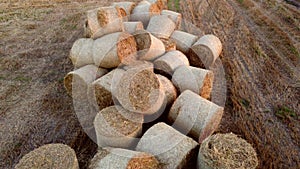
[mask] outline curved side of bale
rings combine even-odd
[[[173,83],[181,93],[185,91],[186,90],[190,90],[198,94],[204,98],[206,99],[210,98],[211,90],[212,92],[213,82],[214,76],[212,71],[204,69],[196,68],[197,67],[187,66],[183,65],[183,66],[178,67],[175,71],[172,77],[172,81]]]
[[[100,149],[99,149],[97,154],[95,155],[91,161],[89,168],[92,169],[108,168],[121,169],[133,169],[137,168],[150,169],[156,169],[159,167],[159,163],[156,158],[152,155],[147,153],[128,150],[124,149],[116,148],[102,148]]]
[[[95,65],[105,68],[113,68],[117,67],[121,64],[119,63],[128,64],[133,61],[136,60],[136,42],[133,36],[127,33],[123,32],[119,32],[107,35],[106,35],[94,41],[93,52],[93,58]]]
[[[196,41],[197,41],[198,37],[189,33],[177,30],[175,30],[171,36],[170,38],[176,42],[176,46],[177,50],[178,50],[186,54],[190,51],[189,50]]]
[[[165,53],[165,47],[162,41],[155,37],[150,33],[144,30],[139,30],[141,31],[136,31],[133,35],[136,41],[138,53],[138,59],[140,60],[144,60],[149,61],[153,60],[157,58]]]
[[[92,83],[95,79],[100,77],[107,73],[107,70],[99,68],[93,65],[87,65],[83,67],[82,67],[67,74],[64,79],[64,86],[68,94],[74,98],[72,99],[79,99],[86,96],[87,95],[86,91],[87,92],[88,85]]]
[[[137,31],[140,30],[144,30],[143,23],[141,22],[126,22],[122,23],[124,24],[124,31],[129,33],[132,34]]]
[[[100,111],[96,116],[94,121],[94,125],[96,132],[97,139],[97,143],[99,147],[107,147],[105,146],[124,148],[129,148],[134,147],[137,142],[137,138],[142,134],[143,115],[131,112],[126,110],[120,106],[110,106]]]
[[[176,27],[175,23],[167,16],[165,15],[159,15],[151,17],[151,18],[148,25],[146,30],[153,34],[155,36],[159,38],[169,39],[172,34],[174,31]]]
[[[154,66],[157,71],[162,74],[167,76],[168,77],[172,76],[176,69],[181,66],[189,66],[189,62],[187,58],[182,52],[175,50],[174,51],[170,51],[165,54],[159,58],[154,61]]]
[[[168,120],[172,123],[175,128],[184,133],[188,133],[192,138],[199,140],[199,144],[200,143],[209,136],[217,129],[222,117],[223,113],[223,108],[201,97],[193,92],[187,90],[181,94],[176,100],[172,106],[168,116]]]
[[[94,42],[94,40],[93,39],[85,38],[81,38],[77,40],[76,40],[73,45],[70,52],[69,57],[73,64],[75,68],[79,68],[83,66],[92,64],[94,63],[93,59],[92,50]]]
[[[136,148],[137,151],[141,151],[146,152],[152,154],[159,160],[162,165],[163,163],[163,168],[189,168],[196,165],[196,161],[198,152],[198,144],[192,139],[178,132],[178,131],[164,123],[157,123],[145,132],[145,133],[140,140]]]
[[[157,76],[153,73],[153,68],[146,64],[144,65],[138,66],[128,69],[124,74],[120,80],[116,87],[116,91],[115,95],[118,100],[123,107],[131,111],[143,114],[153,114],[158,111],[161,107],[163,103],[164,97],[164,92],[161,84]]]
[[[151,17],[155,15],[159,15],[161,11],[158,7],[157,4],[152,4],[147,1],[142,1],[134,8],[130,17],[130,21],[141,21],[143,24],[144,28],[147,28],[149,22]]]
[[[15,167],[15,169],[23,169],[48,168],[58,168],[75,169],[79,169],[79,167],[76,155],[74,150],[70,147],[66,145],[62,144],[49,144],[40,147],[30,152],[24,156],[22,158],[19,162]]]
[[[228,134],[217,134],[207,138],[201,145],[199,152],[197,164],[198,168],[208,169],[217,168],[236,168],[255,169],[258,165],[258,161],[256,153],[253,147],[245,140],[236,136],[235,134],[230,133]]]
[[[103,36],[111,33],[120,32],[124,30],[122,20],[123,16],[122,15],[122,10],[119,9],[121,8],[111,6],[109,7],[101,7],[87,12],[88,24],[89,29],[90,27],[91,34],[91,38],[96,39]]]
[[[222,44],[218,37],[217,37],[213,35],[204,35],[193,45],[189,51],[189,58],[191,65],[198,67],[207,68],[208,68],[213,65],[216,59],[218,58],[222,51]]]
[[[169,10],[162,10],[161,13],[161,15],[165,15],[169,17],[175,24],[176,25],[175,29],[179,29],[181,28],[182,18],[182,14]]]

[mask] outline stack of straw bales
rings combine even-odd
[[[128,2],[117,2],[108,7],[100,7],[87,12],[87,19],[84,26],[84,38],[80,38],[74,43],[69,56],[75,70],[65,75],[64,84],[69,95],[73,98],[79,120],[83,127],[99,146],[99,151],[91,162],[90,168],[94,169],[107,168],[195,168],[198,156],[198,168],[255,168],[257,164],[255,151],[244,140],[235,138],[233,143],[228,142],[228,137],[217,135],[210,137],[218,127],[223,114],[223,108],[209,100],[213,89],[214,72],[208,69],[215,63],[222,50],[221,41],[215,35],[205,35],[200,37],[181,30],[182,17],[180,13],[167,10],[167,0],[144,0],[138,3]],[[225,149],[234,149],[232,156],[226,156]],[[215,152],[218,148],[221,151]],[[148,121],[152,125],[147,125]]]

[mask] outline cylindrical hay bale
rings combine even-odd
[[[171,51],[176,50],[176,42],[174,40],[170,39],[165,39],[161,38],[160,40],[162,41],[165,47],[166,52],[167,51]]]
[[[198,151],[198,143],[192,139],[184,135],[177,131],[173,128],[164,123],[158,123],[147,130],[140,140],[136,148],[137,152],[138,151],[146,152],[152,154],[159,160],[162,165],[162,169],[186,168],[193,168],[196,166],[196,162]]]
[[[141,22],[126,22],[122,23],[124,24],[124,31],[129,33],[132,34],[137,31],[140,30],[144,30],[143,23]]]
[[[112,92],[113,89],[112,86],[113,83],[118,83],[117,81],[122,75],[125,71],[121,69],[115,69],[103,76],[98,79],[91,84],[88,89],[88,97],[90,105],[93,106],[93,107],[95,111],[93,112],[98,112],[105,108],[113,105],[114,103]]]
[[[217,37],[213,35],[204,35],[192,46],[189,52],[189,55],[188,55],[191,65],[193,66],[205,68],[209,68],[210,66],[214,64],[215,60],[218,58],[221,53],[222,49],[222,44],[218,37]]]
[[[189,50],[196,41],[197,41],[198,37],[194,35],[190,34],[189,33],[177,30],[175,30],[171,36],[170,38],[176,42],[176,46],[177,50],[179,50],[184,53],[187,54]]]
[[[87,12],[88,26],[90,28],[91,34],[92,39],[96,39],[104,35],[116,32],[120,32],[123,31],[122,14],[120,8],[111,6],[109,7],[101,7]]]
[[[159,167],[159,163],[157,159],[152,155],[147,153],[129,150],[117,148],[101,148],[103,149],[99,149],[97,154],[95,155],[91,161],[89,168],[92,169],[158,169]]]
[[[79,167],[75,152],[72,148],[66,145],[62,144],[49,144],[40,147],[34,150],[22,157],[22,158],[19,162],[15,167],[15,169],[39,169],[44,168],[44,169],[48,168],[67,169],[79,169]]]
[[[123,9],[126,15],[123,19],[123,21],[128,21],[129,18],[132,12],[136,5],[134,2],[114,2],[112,5],[112,6],[117,7]]]
[[[96,79],[102,76],[107,73],[107,70],[100,68],[95,67],[97,66],[91,65],[87,65],[83,67],[82,67],[67,74],[64,79],[64,85],[66,90],[69,95],[73,97],[73,99],[79,99],[85,97],[86,97],[87,93],[88,85],[90,84]]]
[[[147,28],[150,18],[155,15],[159,15],[161,11],[158,7],[157,4],[152,4],[147,1],[143,0],[145,1],[142,1],[134,8],[130,17],[130,21],[141,21],[143,24],[144,28]]]
[[[159,38],[163,38],[167,39],[170,38],[170,37],[174,31],[176,27],[175,23],[167,16],[165,15],[158,15],[151,17],[151,18],[147,27],[147,31],[148,31],[154,35],[155,36]]]
[[[152,4],[157,4],[157,5],[160,10],[167,9],[168,8],[167,5],[167,1],[169,0],[146,0]]]
[[[123,32],[119,32],[107,35],[106,35],[94,41],[93,50],[93,58],[95,65],[105,68],[113,68],[118,67],[120,63],[126,64],[130,64],[130,63],[135,61],[137,52],[136,43],[135,38],[131,35],[127,33]]]
[[[227,134],[217,134],[207,138],[201,145],[199,152],[197,164],[197,168],[205,169],[224,168],[234,168],[253,169],[257,168],[258,164],[257,154],[251,144],[250,144],[245,140],[239,137],[232,133]]]
[[[198,94],[204,98],[206,99],[210,98],[211,93],[213,85],[214,75],[212,71],[204,69],[194,67],[190,66],[181,66],[177,68],[173,74],[172,79],[173,84],[174,84],[181,93],[185,91],[186,90],[190,90]]]
[[[201,97],[193,92],[186,90],[178,97],[172,106],[168,116],[168,120],[172,123],[175,128],[184,133],[188,133],[192,137],[199,140],[199,144],[200,143],[209,136],[217,129],[222,117],[223,113],[223,108]]]
[[[94,40],[93,39],[85,38],[81,38],[77,40],[76,40],[73,45],[71,49],[69,57],[71,60],[73,65],[77,68],[94,63],[93,59],[92,50],[94,42]]]
[[[182,16],[181,14],[173,11],[167,10],[162,10],[161,13],[161,15],[165,15],[167,16],[175,23],[176,27],[175,29],[179,29],[181,28]]]
[[[147,64],[138,65],[127,70],[123,75],[119,81],[115,89],[116,89],[114,95],[120,103],[124,108],[133,112],[150,115],[156,113],[160,109],[163,104],[164,98],[164,92],[161,83],[156,75],[153,71],[153,67]]]
[[[177,50],[173,50],[175,51],[170,51],[168,52],[164,55],[154,61],[154,68],[160,73],[167,76],[168,77],[172,76],[176,69],[181,66],[186,65],[184,66],[189,66],[189,62],[186,56],[181,52]]]
[[[165,92],[165,96],[167,104],[167,105],[171,105],[176,100],[177,96],[177,92],[175,87],[169,79],[161,75],[157,75],[162,85]]]
[[[165,53],[165,47],[162,41],[155,37],[150,33],[144,30],[139,30],[141,31],[136,31],[133,35],[136,41],[138,53],[138,56],[139,60],[145,60],[149,61],[153,60],[157,58]]]
[[[138,139],[135,137],[139,137],[142,133],[143,115],[131,112],[125,109],[120,106],[110,106],[100,111],[96,116],[94,121],[94,125],[96,133],[97,139],[97,143],[99,147],[105,147],[107,146],[112,147],[127,148],[131,148],[136,145]]]

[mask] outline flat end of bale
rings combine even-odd
[[[187,55],[186,55],[189,61],[191,66],[194,66],[200,68],[206,68],[205,64],[204,66],[204,61],[200,58],[198,53],[195,49],[191,48],[190,48],[187,53]]]
[[[208,99],[210,98],[211,93],[213,86],[214,79],[214,75],[212,71],[208,71],[206,76],[205,77],[203,81],[203,85],[201,89],[200,90],[200,94],[203,98]]]
[[[149,154],[145,153],[141,153],[131,158],[131,159],[128,163],[126,169],[155,169],[159,168],[159,161],[153,156]]]
[[[148,110],[154,105],[155,105],[160,96],[161,89],[161,85],[159,80],[157,76],[153,73],[155,72],[145,69],[140,71],[139,71],[134,77],[130,83],[129,92],[129,98],[131,103],[136,110],[141,111],[143,112]]]
[[[119,59],[120,59],[121,63],[126,65],[131,64],[131,63],[136,61],[137,49],[137,44],[135,38],[130,34],[123,32],[120,36],[117,46],[118,50],[117,51]]]
[[[130,134],[135,133],[142,128],[143,119],[142,115],[131,112],[130,112],[119,106],[110,106],[100,111],[97,115],[94,122],[95,128],[96,130],[104,136],[110,137],[127,136],[132,135]],[[107,123],[103,124],[103,119]]]
[[[238,168],[253,169],[257,167],[258,161],[256,153],[253,147],[245,140],[236,136],[236,135],[231,133],[229,134],[217,134],[205,139],[200,148],[198,159],[198,164],[201,169],[201,166],[208,166],[212,168]]]
[[[150,33],[144,30],[139,30],[135,32],[134,33],[133,35],[136,41],[137,46],[137,50],[140,52],[144,52],[142,51],[146,50],[148,51],[151,45],[151,37]]]
[[[214,55],[210,48],[204,45],[200,44],[199,45],[195,45],[191,47],[188,53],[188,58],[190,62],[191,65],[197,67],[204,68],[208,69],[214,62]]]
[[[77,160],[76,155],[74,150],[68,146],[63,144],[49,144],[40,147],[32,151],[24,156],[23,157],[15,167],[16,169],[47,168],[64,168],[75,169],[79,169]]]

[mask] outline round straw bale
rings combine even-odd
[[[72,62],[73,66],[77,68],[94,63],[93,59],[92,50],[94,42],[94,40],[93,39],[85,38],[81,38],[77,40],[76,40],[73,45],[71,49],[69,57]]]
[[[170,38],[170,37],[174,31],[176,27],[175,23],[167,16],[165,15],[159,15],[151,17],[151,18],[148,25],[146,30],[153,34],[155,36],[159,38],[163,38],[167,39]]]
[[[19,162],[15,167],[15,169],[48,169],[52,168],[61,169],[79,169],[79,167],[75,152],[73,149],[66,145],[62,144],[49,144],[40,147],[30,152],[24,156],[22,158]]]
[[[80,99],[84,97],[86,97],[87,93],[88,85],[92,83],[95,79],[100,77],[107,73],[107,70],[100,68],[95,67],[97,66],[91,65],[87,65],[83,67],[82,67],[67,74],[64,79],[64,85],[66,90],[69,95],[73,97],[73,99]]]
[[[106,35],[94,41],[93,52],[93,57],[94,63],[98,66],[105,68],[113,68],[118,67],[120,63],[127,64],[129,64],[135,60],[136,60],[136,53],[137,51],[136,46],[136,42],[133,36],[127,33],[123,32],[119,32],[107,35]]]
[[[176,42],[176,46],[177,50],[179,50],[184,53],[187,54],[189,50],[196,41],[197,41],[198,37],[189,33],[177,30],[175,30],[172,34],[170,38]]]
[[[124,25],[124,31],[128,32],[128,33],[132,34],[137,31],[140,30],[144,30],[143,23],[141,22],[125,22],[123,23]]]
[[[170,51],[165,54],[159,58],[154,61],[154,68],[160,73],[167,76],[167,77],[172,76],[176,69],[181,66],[186,65],[184,66],[189,66],[189,62],[186,56],[181,52],[177,50],[173,50],[175,51]]]
[[[138,151],[146,152],[152,154],[159,160],[162,165],[162,169],[186,168],[194,168],[196,165],[197,156],[198,152],[198,143],[192,139],[184,135],[177,131],[173,128],[164,123],[158,123],[147,130],[140,140],[136,148],[137,152]]]
[[[160,39],[163,43],[165,47],[165,50],[168,51],[176,50],[176,42],[174,40],[170,39],[166,39],[160,38]]]
[[[153,66],[146,64],[138,65],[127,70],[121,78],[118,83],[116,88],[115,96],[122,106],[128,110],[139,113],[144,114],[153,114],[158,111],[161,107],[163,103],[164,97],[164,92],[161,83],[156,75],[153,71]]]
[[[160,75],[157,75],[162,85],[165,92],[165,96],[167,104],[167,105],[171,105],[175,101],[177,97],[177,93],[176,89],[170,80],[164,76]]]
[[[182,16],[181,14],[173,11],[167,10],[162,10],[161,13],[161,15],[165,15],[167,16],[175,23],[176,27],[175,29],[179,29],[181,28]]]
[[[172,106],[168,116],[168,120],[172,123],[175,128],[184,133],[188,133],[192,138],[199,140],[199,144],[200,143],[209,136],[217,129],[222,117],[223,113],[223,108],[203,98],[191,91],[186,90],[178,97]]]
[[[160,10],[167,9],[168,8],[167,5],[168,1],[167,3],[168,0],[146,0],[152,4],[157,4],[157,5]]]
[[[111,106],[101,110],[96,116],[94,121],[94,125],[96,132],[97,139],[97,143],[99,147],[107,147],[105,146],[124,148],[129,148],[136,145],[138,139],[135,137],[139,137],[142,133],[143,115],[136,113],[130,112],[126,110],[120,106]]]
[[[138,58],[141,60],[146,60],[150,61],[155,59],[164,54],[165,52],[165,47],[162,41],[152,35],[148,32],[144,30],[138,30],[140,31],[136,31],[133,35],[136,41],[138,53]]]
[[[208,68],[212,65],[213,65],[215,61],[219,56],[221,54],[222,48],[222,44],[218,37],[217,37],[213,35],[204,35],[193,45],[189,51],[189,53],[188,57],[192,66],[200,67],[204,68]]]
[[[92,83],[88,88],[88,97],[90,105],[93,106],[94,110],[94,112],[98,112],[105,108],[113,105],[114,103],[113,94],[112,96],[113,85],[111,84],[115,83],[119,83],[116,80],[120,78],[124,72],[124,70],[120,69],[115,69],[101,77]]]
[[[253,147],[245,140],[239,137],[232,133],[226,134],[218,134],[211,136],[204,140],[204,141],[201,145],[198,156],[197,167],[203,169],[226,168],[233,168],[254,169],[258,167],[258,161],[256,153]]]
[[[108,148],[103,148],[99,149],[97,154],[95,155],[91,161],[89,168],[92,169],[144,169],[158,169],[159,167],[159,163],[156,158],[152,155],[147,153],[129,150],[117,148],[110,148],[106,147]]]
[[[172,81],[177,88],[181,93],[186,90],[190,90],[198,94],[204,98],[206,99],[210,98],[211,93],[213,85],[214,75],[212,71],[204,69],[202,69],[190,66],[181,66],[177,68],[173,74],[172,79]]]
[[[161,11],[158,7],[157,4],[152,4],[147,1],[143,0],[134,8],[130,17],[130,21],[141,21],[143,24],[144,28],[147,28],[150,18],[155,15],[159,15]]]
[[[124,30],[122,21],[123,16],[122,15],[122,10],[119,9],[121,8],[111,6],[109,7],[101,7],[87,12],[88,24],[89,27],[91,31],[91,38],[96,39],[103,36],[104,35],[117,32],[120,32]]]

